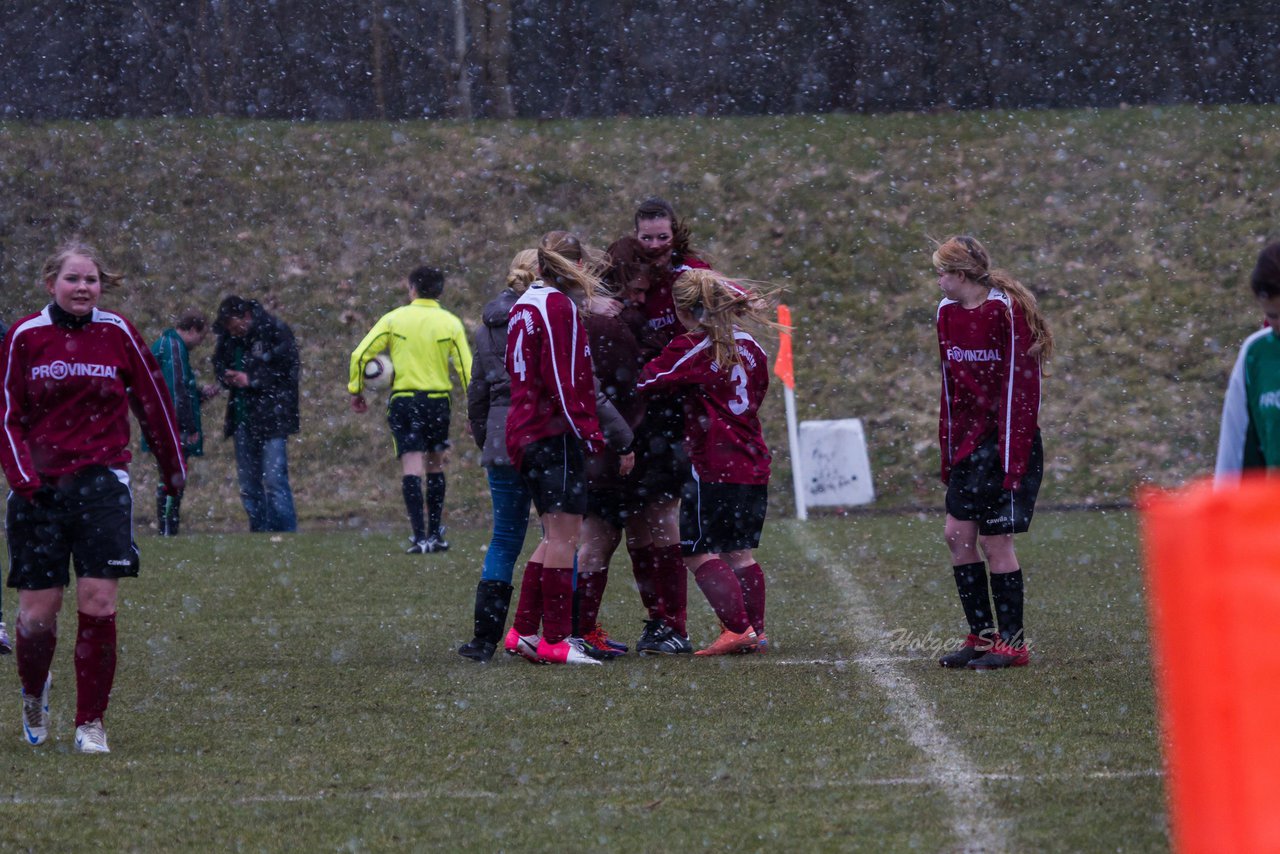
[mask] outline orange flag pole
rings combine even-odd
[[[782,381],[785,387],[786,416],[790,456],[792,463],[793,485],[797,519],[802,521],[807,519],[807,509],[803,487],[804,483],[803,466],[800,451],[794,390],[794,377],[792,347],[792,324],[790,310],[786,305],[778,305],[778,321],[782,329],[780,335],[779,350],[774,366],[774,372]]]

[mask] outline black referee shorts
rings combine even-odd
[[[408,452],[441,452],[449,447],[449,428],[451,415],[450,398],[448,392],[432,392],[418,391],[398,393],[389,400],[387,419],[393,438],[397,458]]]
[[[8,497],[6,525],[10,562],[7,586],[18,589],[37,590],[69,586],[69,565],[73,560],[77,577],[112,579],[137,576],[139,571],[139,553],[132,535],[132,498],[127,472],[93,465],[60,479],[55,486],[56,496],[48,507],[37,506],[13,492]]]

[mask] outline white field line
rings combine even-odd
[[[487,790],[463,790],[450,787],[422,790],[324,790],[294,793],[272,792],[218,801],[239,806],[275,804],[373,801],[378,802],[437,802],[452,800],[510,801],[522,798],[539,801],[545,798],[545,792],[534,787],[520,786],[497,791]],[[976,775],[978,780],[993,783],[1036,783],[1083,780],[1126,780],[1164,777],[1164,771],[1152,768],[1123,771],[1070,772],[1035,775],[988,773]],[[937,788],[938,780],[935,776],[908,777],[827,779],[796,784],[788,784],[788,788],[822,791],[837,789],[918,787]],[[81,799],[50,797],[24,797],[20,795],[0,795],[0,807],[74,807],[85,802]],[[183,805],[208,803],[210,797],[174,794],[155,797],[141,796],[135,802],[153,805]],[[576,790],[563,790],[566,797],[588,799],[603,792],[627,799],[639,791],[632,787],[621,787],[610,791],[608,787],[593,786]]]
[[[845,659],[783,659],[771,653],[767,663],[785,666],[829,666],[840,667],[882,664],[902,663],[921,660],[920,658],[907,656],[889,657],[881,657],[861,656]]]
[[[887,700],[886,710],[897,722],[910,742],[920,750],[930,766],[929,778],[950,803],[952,811],[951,827],[964,852],[999,852],[1009,850],[1008,832],[1011,821],[999,815],[980,784],[985,779],[960,746],[946,733],[940,720],[930,712],[930,705],[907,674],[895,662],[878,662],[873,667],[855,659],[870,680],[880,688]],[[875,610],[867,594],[845,568],[845,563],[826,549],[809,542],[802,543],[793,534],[792,541],[803,550],[808,560],[824,566],[841,597],[845,612],[845,622],[862,645],[871,649],[883,644],[887,622]]]

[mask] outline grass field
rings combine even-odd
[[[54,669],[51,742],[35,750],[22,743],[13,659],[0,660],[7,699],[0,711],[0,850],[379,850],[402,848],[473,851],[852,850],[881,851],[1148,851],[1168,848],[1142,579],[1131,513],[1042,513],[1018,546],[1027,574],[1032,666],[1008,673],[954,673],[936,667],[930,643],[951,639],[961,626],[936,514],[770,522],[759,554],[770,581],[770,656],[713,660],[625,658],[594,668],[542,668],[503,658],[481,667],[452,651],[470,635],[470,606],[486,532],[458,529],[448,554],[409,558],[391,534],[211,535],[143,540],[143,577],[123,587],[121,664],[108,721],[112,755],[88,758],[71,752],[73,697],[69,608]],[[639,632],[641,611],[624,562],[616,560],[604,612],[607,627],[630,643]],[[691,631],[695,643],[711,639],[715,618],[691,584]]]

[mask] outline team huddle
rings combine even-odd
[[[601,628],[599,615],[611,558],[624,537],[647,620],[636,649],[642,654],[693,653],[687,629],[687,578],[690,571],[724,627],[719,637],[696,655],[765,651],[765,576],[753,555],[763,531],[771,457],[757,415],[769,383],[767,357],[746,327],[769,327],[767,289],[736,282],[710,269],[688,246],[688,235],[668,203],[652,198],[636,211],[635,233],[617,241],[603,254],[590,252],[575,235],[556,230],[514,258],[502,293],[486,306],[473,356],[455,332],[462,326],[433,300],[440,290],[413,289],[410,305],[385,316],[351,355],[349,385],[356,411],[364,411],[363,382],[366,368],[385,347],[395,368],[388,419],[399,455],[442,452],[448,445],[448,358],[468,386],[468,419],[489,476],[494,512],[493,535],[476,593],[474,638],[458,651],[468,658],[487,662],[499,646],[536,663],[595,664],[630,651]],[[413,476],[405,465],[404,494],[413,532],[410,553],[447,549],[437,523],[420,528]],[[531,505],[542,527],[542,539],[524,566],[512,626],[504,633]],[[408,425],[393,414],[406,399],[437,395],[435,411]],[[451,335],[411,336],[408,314],[416,305],[420,324],[435,313],[438,328],[456,327]],[[417,374],[425,361],[438,365],[434,385],[414,384],[400,365]]]
[[[774,288],[717,272],[689,246],[689,230],[662,199],[649,199],[636,210],[633,231],[598,254],[566,231],[553,231],[512,259],[503,290],[485,306],[473,353],[460,320],[440,306],[445,273],[422,266],[408,276],[409,302],[381,318],[351,354],[348,385],[353,411],[366,413],[365,370],[385,353],[394,367],[386,414],[400,464],[412,555],[448,551],[443,522],[452,368],[467,388],[467,420],[489,480],[494,525],[474,601],[474,636],[457,653],[488,662],[499,648],[534,663],[596,665],[631,651],[602,628],[600,614],[611,559],[624,540],[645,620],[635,648],[639,654],[716,656],[766,653],[766,575],[756,559],[767,511],[771,458],[758,415],[769,386],[768,355],[752,332],[769,331]],[[10,558],[7,586],[19,590],[15,646],[0,619],[0,653],[17,652],[24,741],[37,746],[48,739],[50,678],[59,610],[74,565],[77,603],[75,748],[84,753],[108,753],[104,717],[116,671],[116,609],[119,579],[139,574],[128,466],[131,409],[161,472],[156,515],[161,534],[176,534],[188,456],[201,453],[200,404],[219,389],[197,387],[186,353],[205,337],[203,316],[185,316],[149,350],[128,319],[97,307],[104,287],[120,280],[88,245],[70,242],[47,260],[41,278],[51,302],[8,329],[0,356],[0,462],[11,487],[5,520]],[[947,508],[946,538],[969,634],[942,666],[982,670],[1021,666],[1030,660],[1022,625],[1023,581],[1011,540],[1029,527],[1044,466],[1038,422],[1041,371],[1054,341],[1030,291],[990,265],[985,249],[971,237],[955,237],[937,245],[933,258],[943,295],[937,322],[942,378],[939,436]],[[296,525],[285,454],[287,437],[297,431],[298,352],[289,328],[252,301],[229,295],[219,308],[214,365],[229,396],[225,436],[235,439],[242,500],[254,531],[292,531]],[[721,623],[720,635],[696,652],[687,627],[689,574]],[[513,584],[533,508],[542,536]]]

